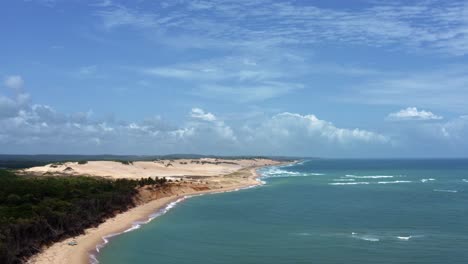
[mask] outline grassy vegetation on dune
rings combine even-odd
[[[111,180],[87,177],[20,177],[9,171],[0,170],[0,264],[21,263],[29,256],[38,252],[43,245],[47,245],[64,238],[79,235],[87,228],[98,225],[108,218],[133,206],[133,199],[137,192],[136,187],[148,185],[162,185],[166,183],[166,179],[155,180],[150,178],[138,180],[129,180],[125,179]]]

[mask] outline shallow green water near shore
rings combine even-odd
[[[134,231],[112,238],[107,246],[102,249],[98,257],[99,263],[269,263],[419,263],[468,263],[468,160],[314,160],[287,167],[262,169],[266,185],[256,188],[236,192],[195,197],[180,203],[164,215]]]

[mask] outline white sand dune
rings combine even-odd
[[[229,160],[205,158],[203,159],[189,159],[169,160],[147,161],[137,161],[127,165],[116,161],[90,161],[85,164],[79,164],[76,162],[68,162],[61,164],[50,164],[43,166],[29,168],[24,170],[25,173],[37,175],[61,175],[65,176],[70,175],[85,175],[116,178],[130,178],[153,177],[190,176],[216,176],[229,174],[244,168],[258,166],[265,166],[277,164],[277,161],[265,159],[249,159]]]

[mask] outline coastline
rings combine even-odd
[[[216,187],[206,190],[177,193],[166,197],[159,198],[137,206],[112,218],[108,219],[97,227],[87,229],[84,234],[73,238],[69,238],[55,243],[27,261],[30,264],[59,264],[63,263],[76,264],[98,263],[95,256],[103,246],[108,243],[109,238],[136,229],[142,224],[147,223],[168,211],[174,204],[194,196],[219,193],[230,192],[262,185],[262,182],[258,180],[259,175],[256,170],[273,165],[267,165],[265,166],[256,166],[248,169],[249,176],[243,176],[241,181],[226,186]],[[71,247],[68,243],[72,241],[76,241],[77,245]],[[272,166],[280,166],[286,163],[280,163]]]

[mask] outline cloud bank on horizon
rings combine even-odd
[[[3,61],[0,71],[0,144],[2,153],[162,154],[189,153],[232,155],[281,155],[347,157],[448,157],[468,155],[468,103],[468,76],[466,71],[468,48],[468,2],[464,1],[348,1],[341,3],[326,1],[277,1],[267,0],[145,1],[131,2],[111,0],[88,3],[58,0],[32,0],[1,3],[0,26],[9,37],[7,42],[0,43],[0,55]]]

